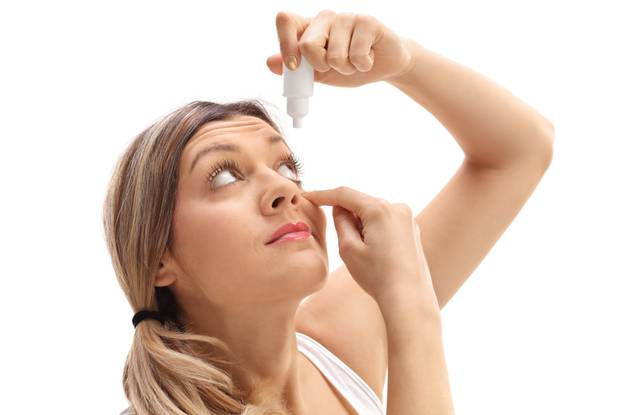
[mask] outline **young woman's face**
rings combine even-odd
[[[328,274],[328,262],[325,238],[326,220],[323,210],[301,196],[302,189],[295,166],[284,157],[291,154],[285,142],[268,138],[279,135],[271,126],[262,120],[251,116],[237,116],[231,120],[210,122],[197,131],[187,144],[182,154],[175,212],[173,250],[177,264],[183,271],[181,286],[186,301],[208,301],[214,304],[230,305],[276,300],[283,298],[304,297],[321,288]],[[306,239],[266,245],[277,228],[289,221],[303,221],[311,228],[312,236]],[[211,151],[194,160],[202,151],[216,143],[236,145],[240,151]]]

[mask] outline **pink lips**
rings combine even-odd
[[[276,230],[272,235],[270,239],[266,244],[268,244],[279,241],[294,240],[306,238],[310,236],[311,234],[309,226],[303,221],[299,221],[297,222],[289,222],[283,225]]]
[[[301,231],[299,232],[287,233],[276,240],[270,243],[271,244],[277,244],[286,241],[292,241],[296,240],[305,239],[311,236],[310,232],[305,231]]]

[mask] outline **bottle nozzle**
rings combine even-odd
[[[302,124],[302,119],[308,112],[308,97],[295,98],[297,97],[287,97],[287,112],[293,119],[293,128],[301,128]]]

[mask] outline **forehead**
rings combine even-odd
[[[280,135],[272,126],[263,120],[253,116],[241,115],[237,115],[227,120],[212,121],[200,127],[186,144],[182,153],[181,166],[182,172],[188,172],[191,165],[196,156],[204,149],[216,143],[225,143],[234,144],[239,147],[243,147],[246,145],[254,145],[261,142],[252,138],[256,138]]]
[[[200,143],[215,141],[220,139],[245,141],[246,136],[255,136],[259,133],[263,133],[268,134],[273,133],[277,133],[270,125],[263,120],[253,116],[241,115],[236,115],[230,119],[214,121],[208,123],[200,127],[186,145],[186,150],[192,151],[192,147],[196,147]]]

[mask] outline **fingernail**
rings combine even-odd
[[[295,56],[289,56],[288,58],[287,56],[286,63],[287,67],[291,70],[295,70],[297,66],[297,60]]]

